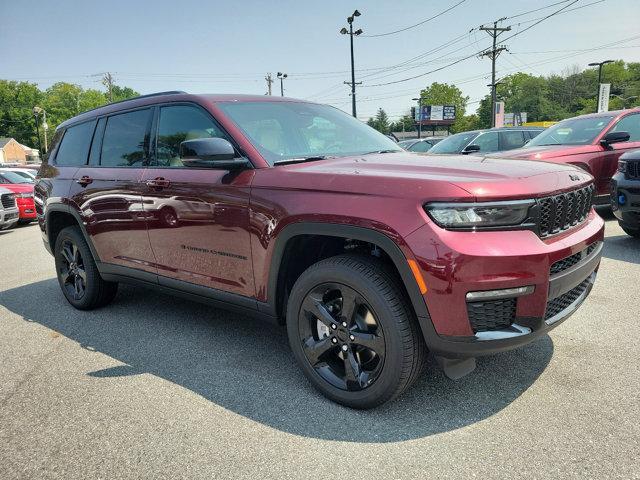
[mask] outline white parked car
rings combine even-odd
[[[18,222],[19,214],[14,193],[9,190],[4,188],[0,188],[0,229],[7,229],[13,227]]]
[[[2,167],[3,172],[4,171],[10,171],[15,173],[29,180],[31,180],[35,181],[36,176],[37,174],[37,170],[29,169],[25,168],[11,167]]]

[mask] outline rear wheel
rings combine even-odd
[[[287,309],[287,326],[290,345],[306,376],[319,391],[334,401],[353,408],[371,408],[397,397],[414,382],[423,367],[426,349],[412,312],[399,285],[375,259],[357,255],[341,255],[318,262],[303,273],[292,288]]]
[[[55,244],[54,253],[58,282],[65,297],[71,305],[80,310],[88,310],[105,305],[112,301],[116,294],[118,283],[104,281],[98,271],[94,259],[83,235],[77,225],[64,228],[59,234]]]

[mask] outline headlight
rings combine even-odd
[[[626,170],[627,162],[624,160],[619,160],[618,163],[618,171],[623,173],[627,171]]]
[[[425,205],[425,210],[435,223],[444,228],[459,229],[470,229],[506,226],[516,226],[522,224],[528,215],[529,208],[534,204],[534,200],[522,200],[516,201],[477,203],[433,203]]]

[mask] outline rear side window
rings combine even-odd
[[[151,109],[144,109],[116,115],[108,117],[102,142],[100,166],[117,167],[140,167],[144,165],[148,155],[149,135],[151,116]]]
[[[531,140],[541,133],[542,130],[528,130],[530,131],[526,131],[526,133]]]
[[[501,150],[508,150],[518,148],[524,145],[525,139],[522,131],[505,131],[501,132],[500,131]]]
[[[91,121],[67,128],[65,132],[57,152],[55,160],[56,165],[65,166],[78,166],[86,164],[90,145],[95,125],[95,121]]]

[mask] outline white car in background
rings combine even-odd
[[[35,181],[36,176],[37,174],[37,170],[29,169],[25,168],[11,167],[2,167],[2,170],[9,171],[11,171],[25,178]]]
[[[4,188],[0,188],[0,230],[11,228],[18,222],[19,214],[14,193],[9,190]]]

